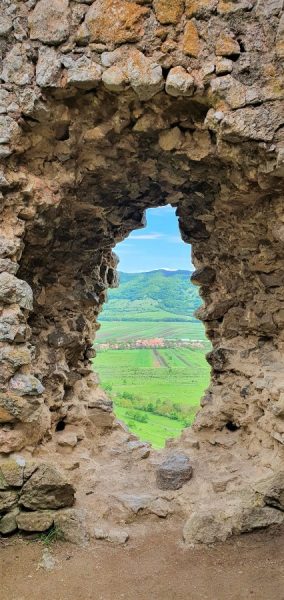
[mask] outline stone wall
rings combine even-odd
[[[63,0],[2,1],[0,12],[0,49],[2,56],[0,99],[0,179],[2,230],[0,244],[0,352],[1,356],[0,395],[0,452],[7,454],[46,443],[59,424],[80,427],[111,425],[113,419],[107,400],[98,398],[97,381],[90,364],[97,317],[106,298],[107,287],[116,285],[116,258],[111,249],[134,229],[143,227],[145,209],[166,204],[176,207],[182,238],[193,245],[194,277],[205,305],[198,311],[214,348],[208,358],[212,368],[212,380],[194,425],[195,439],[215,444],[220,431],[233,432],[240,452],[277,473],[283,453],[284,434],[283,305],[284,272],[283,267],[284,224],[283,201],[283,22],[282,0],[191,0],[130,2],[121,0],[71,1]]]

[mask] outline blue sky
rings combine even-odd
[[[190,257],[190,245],[182,242],[178,226],[178,221],[174,210],[171,206],[167,206],[154,209],[148,209],[146,213],[147,224],[145,228],[133,231],[127,239],[117,245],[114,250],[119,257],[120,262],[118,267],[120,271],[127,272],[135,272],[148,271],[162,268],[172,270],[180,269],[193,270]]]

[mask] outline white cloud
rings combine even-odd
[[[132,234],[130,235],[129,239],[134,240],[155,240],[163,238],[165,238],[166,237],[162,234],[157,233],[153,233],[151,234],[136,234],[138,235]]]
[[[182,243],[182,240],[180,236],[176,235],[165,234],[155,233],[151,233],[147,234],[132,234],[129,238],[132,242],[137,240],[140,241],[151,241],[160,240],[164,242],[173,243]]]

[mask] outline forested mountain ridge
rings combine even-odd
[[[118,288],[109,290],[108,300],[100,317],[101,321],[141,320],[166,321],[196,321],[192,314],[200,305],[201,301],[198,292],[198,288],[191,283],[190,278],[191,272],[183,270],[172,271],[161,269],[153,271],[138,273],[129,273],[119,272],[120,283]]]

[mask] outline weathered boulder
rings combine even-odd
[[[64,477],[59,471],[52,466],[42,464],[23,486],[19,500],[19,504],[26,508],[35,510],[40,509],[55,509],[73,506],[75,499],[75,489]]]
[[[192,478],[193,470],[189,458],[183,452],[172,452],[158,467],[156,473],[157,486],[161,489],[169,489],[176,490],[180,488]]]
[[[21,511],[16,517],[16,522],[19,529],[23,531],[30,532],[42,532],[47,530],[53,525],[54,517],[54,512],[46,510],[36,511],[25,512]],[[1,521],[0,526],[1,528]]]

